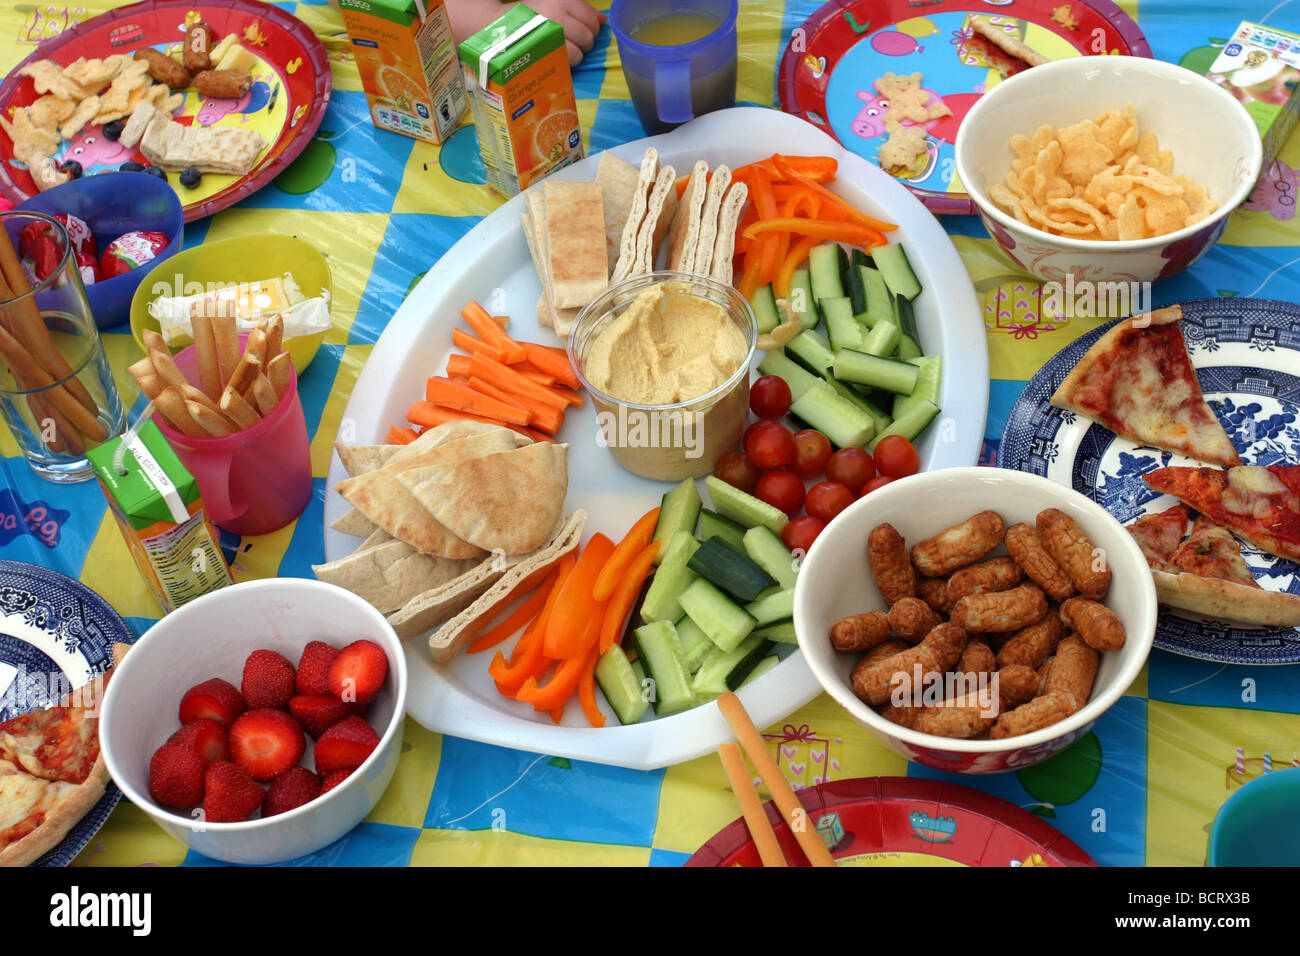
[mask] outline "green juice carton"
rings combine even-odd
[[[114,439],[86,452],[101,488],[139,570],[160,606],[167,613],[206,593],[233,583],[218,543],[217,533],[207,518],[196,482],[151,419],[135,432]],[[114,462],[116,450],[125,442],[126,448],[118,464]]]

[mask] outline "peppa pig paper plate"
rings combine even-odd
[[[26,64],[47,59],[65,67],[80,58],[102,58],[150,47],[169,55],[178,55],[188,27],[201,20],[211,26],[215,42],[235,33],[241,50],[239,65],[251,75],[251,88],[238,99],[204,97],[193,86],[172,91],[185,96],[173,116],[180,124],[244,128],[257,132],[267,144],[248,173],[240,176],[205,173],[195,187],[182,186],[179,173],[168,173],[168,180],[181,198],[186,222],[210,215],[259,190],[296,158],[316,132],[331,96],[331,72],[323,43],[306,25],[279,7],[253,0],[215,0],[206,4],[180,0],[144,0],[80,23],[45,43],[13,70],[0,87],[0,112],[6,116],[38,99],[34,80],[18,73]],[[86,175],[112,175],[127,161],[147,162],[136,149],[127,149],[104,134],[103,126],[88,123],[70,140],[61,140],[54,158],[56,165],[76,160]],[[0,194],[17,205],[37,191],[28,169],[14,158],[12,140],[0,129]]]
[[[1003,79],[1003,72],[1024,67],[985,38],[994,35],[1009,50],[1030,51],[1048,60],[1095,54],[1151,56],[1151,49],[1134,20],[1108,0],[829,0],[793,32],[780,67],[778,89],[782,108],[815,124],[838,139],[847,149],[879,164],[879,151],[889,137],[890,101],[876,83],[889,72],[903,77],[918,73],[926,107],[942,103],[950,115],[925,121],[925,150],[897,176],[935,213],[973,214],[975,209],[955,173],[954,144],[959,124],[981,94]],[[972,25],[975,18],[983,22],[979,31]]]
[[[798,791],[800,801],[838,866],[1092,867],[1097,865],[1081,848],[1041,818],[1004,800],[952,782],[898,777],[872,777],[830,782]],[[719,832],[686,861],[686,866],[762,866],[761,859],[742,816]],[[764,805],[783,853],[790,865],[808,865],[799,844],[771,801]]]

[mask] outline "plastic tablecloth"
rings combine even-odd
[[[990,777],[949,776],[914,765],[879,744],[824,694],[765,733],[784,773],[796,787],[861,776],[949,777],[1042,815],[1104,865],[1201,865],[1210,824],[1226,796],[1265,766],[1288,767],[1300,746],[1300,666],[1234,667],[1155,651],[1139,680],[1082,741],[1040,766]],[[186,227],[186,244],[266,232],[294,233],[327,254],[334,274],[333,328],[301,383],[315,478],[314,498],[297,522],[270,536],[221,540],[237,579],[305,575],[323,559],[322,508],[330,448],[351,388],[375,341],[409,289],[437,258],[500,202],[486,190],[472,126],[465,125],[442,149],[373,128],[338,12],[323,2],[279,3],[325,38],[333,73],[333,97],[320,130],[298,160],[265,189],[233,207]],[[408,718],[400,763],[390,790],[366,821],[339,842],[299,862],[303,865],[541,864],[676,866],[739,813],[719,761],[712,756],[647,773],[498,748],[429,732]],[[0,443],[0,557],[50,566],[79,579],[108,599],[140,634],[160,616],[94,481],[64,488],[35,478],[6,430]],[[1039,321],[1037,282],[1015,273],[973,216],[944,218],[983,299],[991,363],[990,410],[981,462],[996,465],[1006,415],[1025,382],[1048,358],[1101,320]],[[1259,296],[1300,302],[1300,220],[1293,218],[1300,135],[1281,151],[1281,183],[1291,182],[1290,203],[1260,201],[1235,214],[1220,244],[1189,270],[1155,285],[1155,305],[1209,296]],[[1140,24],[1158,58],[1204,68],[1241,19],[1300,29],[1298,0],[1248,0],[1231,6],[1206,0],[1148,0],[1119,4]],[[740,6],[739,102],[776,105],[776,67],[793,31],[820,5],[814,0],[748,0]],[[642,136],[607,26],[574,78],[589,153]],[[123,801],[75,863],[79,865],[214,865],[165,835],[137,808]],[[43,40],[114,5],[100,0],[64,7],[44,0],[0,9],[0,65],[6,72]],[[139,354],[124,326],[103,336],[125,402],[137,414],[144,404],[125,369]],[[41,537],[25,531],[36,508],[58,531]],[[1238,747],[1246,754],[1244,774],[1235,767]]]

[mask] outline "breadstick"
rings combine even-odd
[[[754,787],[738,745],[728,742],[719,746],[719,755],[755,846],[765,867],[786,867],[787,863],[761,801]]]
[[[266,348],[267,338],[266,333],[259,328],[250,332],[246,340],[244,351],[245,358],[250,356],[256,359],[259,364],[264,365],[267,360]]]
[[[153,400],[157,409],[174,429],[189,437],[209,437],[209,433],[196,422],[187,407],[186,402],[181,393],[169,387],[162,389]]]
[[[283,351],[283,317],[277,313],[263,323],[263,327],[266,337],[265,351],[266,365]]]
[[[290,384],[291,360],[289,352],[282,352],[270,360],[266,368],[266,374],[274,389],[277,402],[282,399]]]
[[[256,404],[258,411],[263,418],[270,415],[277,405],[277,400],[274,389],[265,374],[258,374],[248,392],[252,396],[251,400]]]
[[[108,436],[107,428],[80,402],[62,385],[70,385],[77,380],[71,379],[55,388],[55,381],[37,359],[21,345],[7,329],[0,327],[0,355],[9,365],[18,379],[26,383],[24,387],[32,389],[48,389],[44,396],[67,420],[69,424],[89,440],[103,442]]]
[[[186,400],[186,407],[192,417],[207,434],[213,437],[219,437],[232,434],[235,430],[226,417],[206,407],[198,402]]]
[[[40,394],[29,394],[27,400],[43,440],[49,451],[79,455],[85,452],[84,438],[67,420],[52,403]],[[45,423],[52,423],[54,434],[47,442],[44,438]]]
[[[248,428],[258,423],[259,419],[256,411],[232,385],[228,385],[222,395],[220,402],[220,410],[241,428]]]
[[[223,389],[215,336],[211,319],[203,313],[192,317],[192,326],[200,388],[214,402],[219,400]]]
[[[232,388],[242,396],[248,389],[254,380],[262,371],[260,359],[246,352],[234,369],[226,384],[227,390]]]
[[[232,314],[222,314],[211,317],[211,321],[219,364],[222,388],[228,384],[241,360],[241,354],[235,318]]]
[[[176,365],[169,352],[150,350],[149,358],[157,375],[170,387],[183,391],[190,383]]]

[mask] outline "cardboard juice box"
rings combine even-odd
[[[503,196],[511,197],[550,173],[584,157],[575,97],[562,27],[520,4],[460,45],[461,66],[474,117],[489,186]]]
[[[459,125],[467,105],[448,18],[442,0],[338,0],[344,23],[350,38],[375,126],[440,145]]]
[[[138,568],[160,606],[168,612],[208,592],[233,583],[213,527],[207,519],[196,483],[151,419],[133,435],[116,438],[86,452],[102,490]],[[126,449],[118,469],[114,462],[116,449],[125,441]]]
[[[1268,169],[1300,117],[1300,35],[1248,22],[1241,22],[1205,75],[1241,102],[1254,119],[1263,139],[1263,169]]]

